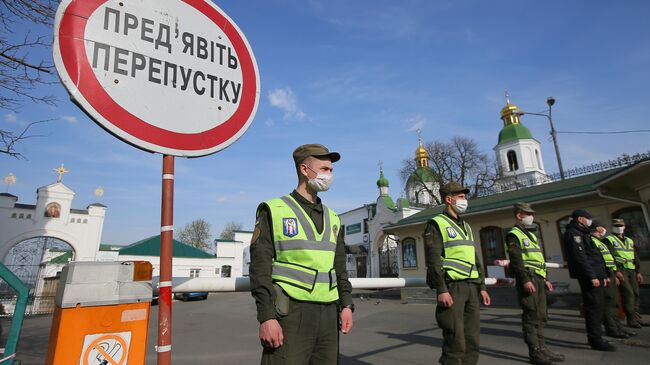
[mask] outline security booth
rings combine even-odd
[[[146,261],[131,261],[127,262],[72,262],[65,266],[62,272],[60,284],[55,297],[55,307],[49,341],[48,351],[45,364],[50,365],[103,365],[107,364],[122,365],[136,365],[145,364],[147,333],[152,295],[152,264]]]

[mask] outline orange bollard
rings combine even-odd
[[[134,262],[72,262],[64,268],[56,297],[56,305],[52,323],[45,365],[100,365],[104,364],[119,365],[144,365],[145,361],[148,324],[152,294],[151,289],[152,265],[144,260]]]

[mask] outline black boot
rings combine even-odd
[[[616,351],[616,347],[610,343],[604,340],[600,339],[600,340],[590,343],[591,348],[595,350],[602,351],[614,352]]]
[[[565,360],[565,356],[562,354],[555,353],[551,351],[548,347],[542,345],[541,349],[542,353],[550,360],[556,362],[562,362]]]
[[[536,365],[553,365],[553,362],[548,358],[544,354],[540,348],[530,348],[529,351],[529,355],[530,363]]]

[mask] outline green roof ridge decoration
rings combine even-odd
[[[160,235],[157,235],[138,241],[119,250],[119,255],[146,256],[160,256]],[[173,239],[172,246],[173,257],[198,258],[214,258],[215,256],[197,248],[191,246],[185,243]]]
[[[520,124],[510,124],[503,127],[499,134],[498,145],[504,144],[515,141],[523,139],[534,139],[529,129],[523,125],[519,123]]]

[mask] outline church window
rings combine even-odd
[[[367,218],[363,220],[363,233],[368,233],[369,231],[368,223],[368,219]]]
[[[32,215],[31,214],[27,214],[26,218],[29,219],[33,218],[32,217]]]
[[[25,218],[24,217],[24,214],[22,213],[20,213],[18,218],[21,219]]]
[[[12,218],[17,218],[17,213],[12,213],[12,217],[11,215]]]
[[[83,222],[84,224],[87,223],[87,219],[84,219]]]
[[[542,168],[541,161],[540,157],[539,152],[536,148],[535,150],[535,154],[537,163],[537,167],[541,169]]]
[[[402,254],[403,268],[417,268],[417,254],[416,243],[415,239],[411,238],[407,238],[402,241]]]
[[[493,265],[495,260],[505,259],[505,253],[502,234],[502,228],[494,226],[490,226],[481,229],[479,233],[483,257],[483,261],[487,265]]]
[[[508,164],[509,171],[514,171],[518,170],[518,164],[517,157],[516,153],[512,150],[511,150],[507,152],[507,156]]]
[[[200,273],[200,269],[196,269],[192,268],[191,270],[190,268],[190,278],[194,278],[199,277]]]

